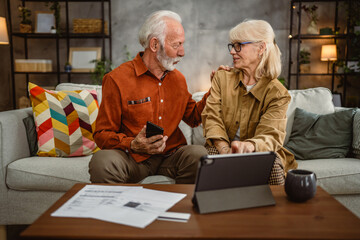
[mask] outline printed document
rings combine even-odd
[[[141,187],[125,186],[87,185],[82,189],[57,210],[51,214],[51,216],[58,217],[84,217],[93,218],[106,221],[123,224],[135,227],[144,228],[156,219],[179,201],[184,198],[186,194],[168,192],[146,189]]]

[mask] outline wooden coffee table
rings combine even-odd
[[[275,206],[264,207],[209,214],[201,215],[196,212],[191,202],[194,189],[194,185],[142,185],[146,188],[187,194],[187,196],[168,211],[191,213],[191,217],[187,223],[163,221],[156,220],[144,229],[135,228],[123,225],[85,218],[69,218],[53,217],[49,215],[63,204],[82,188],[86,184],[77,184],[61,198],[21,234],[22,237],[37,239],[41,238],[46,239],[360,239],[360,220],[321,188],[318,187],[316,197],[304,203],[292,203],[286,197],[283,186],[270,186],[276,202]]]

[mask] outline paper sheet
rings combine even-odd
[[[51,214],[51,216],[58,217],[87,217],[136,227],[143,228],[147,226],[175,204],[186,196],[186,194],[174,193],[147,189],[140,187],[116,186],[92,185],[87,185],[82,189],[57,210]],[[170,216],[167,220],[171,220]]]
[[[113,186],[94,185],[87,185],[83,188],[57,210],[51,214],[51,216],[60,217],[89,217],[88,214],[89,211],[102,205],[113,204],[116,200],[116,198],[122,195],[126,191],[130,191],[136,188],[143,188],[141,187]]]
[[[165,212],[158,216],[157,220],[169,221],[182,222],[187,222],[189,220],[190,216],[190,214],[188,213],[169,212],[168,212]]]

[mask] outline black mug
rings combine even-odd
[[[317,179],[315,173],[307,170],[295,169],[293,169],[288,171],[287,176],[285,182],[285,191],[288,197],[291,201],[300,202],[304,202],[314,197],[316,193],[316,183]]]

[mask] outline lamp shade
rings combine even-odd
[[[9,42],[7,30],[6,19],[4,17],[0,17],[0,44],[8,44]]]
[[[321,54],[321,61],[336,61],[337,59],[337,52],[336,45],[334,44],[330,45],[322,45]]]

